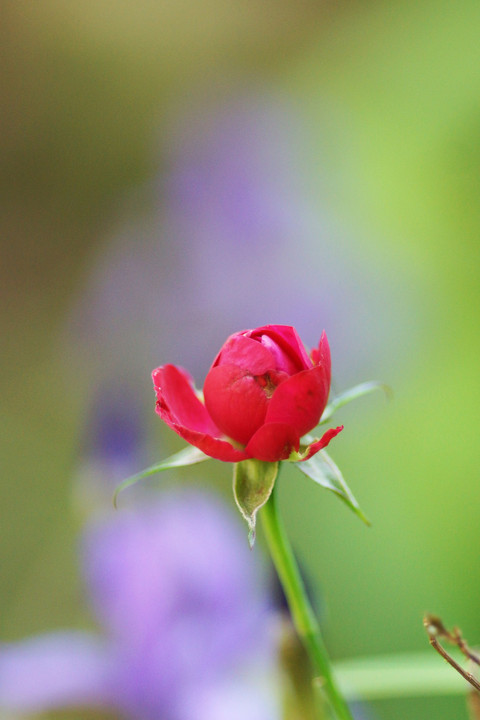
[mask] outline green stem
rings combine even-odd
[[[263,528],[272,559],[287,599],[294,625],[310,657],[315,672],[321,678],[324,691],[339,720],[352,720],[352,716],[347,705],[336,684],[332,671],[328,654],[321,635],[319,626],[306,593],[294,555],[278,512],[275,486],[268,501],[260,511]]]

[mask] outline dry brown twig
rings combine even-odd
[[[433,615],[425,615],[423,622],[431,645],[456,671],[480,693],[480,683],[475,676],[462,668],[445,649],[439,642],[439,638],[443,639],[459,648],[463,655],[476,665],[480,667],[480,656],[471,650],[462,636],[460,630],[456,627],[451,631],[447,630],[440,618]]]

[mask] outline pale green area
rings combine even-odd
[[[421,621],[425,611],[440,614],[447,625],[458,624],[472,645],[480,644],[479,571],[480,293],[480,3],[422,2],[305,3],[192,3],[120,2],[116,7],[100,1],[70,4],[50,0],[41,3],[5,2],[0,32],[5,80],[1,100],[6,111],[0,141],[3,205],[0,217],[3,274],[0,325],[2,348],[0,526],[0,639],[10,640],[55,627],[91,625],[77,574],[75,548],[79,519],[72,507],[72,481],[91,377],[67,361],[59,340],[67,314],[128,192],[150,176],[159,159],[152,150],[152,128],[160,148],[165,117],[174,115],[186,91],[192,92],[211,75],[220,87],[270,82],[292,99],[305,121],[306,172],[312,197],[339,218],[347,238],[336,250],[357,274],[370,273],[384,281],[373,289],[376,304],[384,309],[383,323],[366,316],[351,341],[352,359],[345,376],[335,371],[335,342],[342,329],[329,329],[337,391],[375,377],[395,390],[391,404],[377,393],[340,410],[334,418],[346,428],[328,449],[373,526],[367,529],[339,500],[290,467],[282,469],[280,497],[286,525],[319,600],[327,643],[336,659],[382,655],[382,660],[339,661],[340,680],[377,698],[373,708],[381,720],[460,720],[467,717],[459,679],[429,648]],[[209,481],[230,497],[231,471],[223,464],[210,463],[166,478],[164,483]],[[161,457],[182,447],[159,429],[151,407],[151,436],[165,443]],[[292,272],[303,272],[307,253],[324,253],[324,273],[330,272],[329,254],[312,240]],[[368,378],[356,370],[355,357],[371,345]],[[338,303],[347,289],[338,277]],[[448,697],[432,697],[440,688]]]
[[[452,671],[449,665],[434,655],[422,653],[400,653],[396,655],[374,656],[337,662],[334,667],[340,686],[347,697],[351,700],[361,699],[368,700],[376,700],[388,698],[464,695],[469,685],[457,674]]]

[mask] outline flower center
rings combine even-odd
[[[267,398],[271,398],[274,392],[278,385],[289,377],[288,374],[282,371],[277,371],[273,370],[266,373],[262,375],[254,376],[255,381],[262,389],[267,397]]]

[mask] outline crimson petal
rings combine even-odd
[[[331,380],[331,358],[330,349],[326,333],[323,330],[320,340],[318,348],[313,349],[311,354],[314,365],[318,365],[324,368],[325,380],[327,387],[327,400],[330,388]]]
[[[244,451],[234,448],[228,441],[192,430],[172,423],[168,423],[173,430],[190,444],[198,448],[208,456],[226,462],[239,462],[251,458],[251,455]]]
[[[206,378],[204,388],[205,401],[208,412],[213,420],[226,435],[241,443],[246,444],[259,427],[263,424],[267,410],[268,400],[260,381],[244,370],[234,365],[223,364],[211,369]]]
[[[322,437],[317,441],[313,443],[308,447],[308,451],[306,456],[300,460],[302,462],[309,459],[318,452],[329,444],[331,440],[343,430],[344,426],[343,425],[336,428],[332,428],[326,431]]]
[[[169,420],[176,424],[187,427],[196,431],[213,435],[220,434],[217,428],[211,419],[204,405],[195,393],[192,378],[184,369],[173,365],[164,365],[153,371],[152,377],[157,398],[157,411],[169,425]]]
[[[267,462],[274,462],[288,459],[292,451],[298,451],[300,442],[300,437],[295,428],[286,423],[272,422],[274,423],[267,423],[259,428],[247,444],[246,451],[251,457]]]
[[[295,328],[291,326],[275,325],[267,325],[248,332],[248,336],[254,338],[259,339],[263,336],[267,336],[279,347],[282,352],[293,364],[289,370],[290,374],[310,368],[312,363],[298,334]]]
[[[232,336],[227,340],[212,367],[221,364],[227,364],[234,365],[248,371],[253,375],[262,375],[276,367],[275,359],[270,351],[260,343],[242,334],[237,334]]]
[[[193,386],[192,379],[186,371],[173,365],[165,365],[153,371],[152,376],[157,399],[156,411],[160,416],[174,431],[188,442],[198,448],[211,457],[228,462],[239,462],[249,457],[246,453],[233,447],[228,441],[221,439],[221,433],[210,417],[205,407],[196,395]]]
[[[270,401],[265,420],[268,423],[275,422],[286,423],[294,427],[300,436],[304,435],[317,425],[328,400],[328,391],[325,376],[325,372],[323,366],[317,366],[308,370],[303,371],[287,379],[276,388]]]

